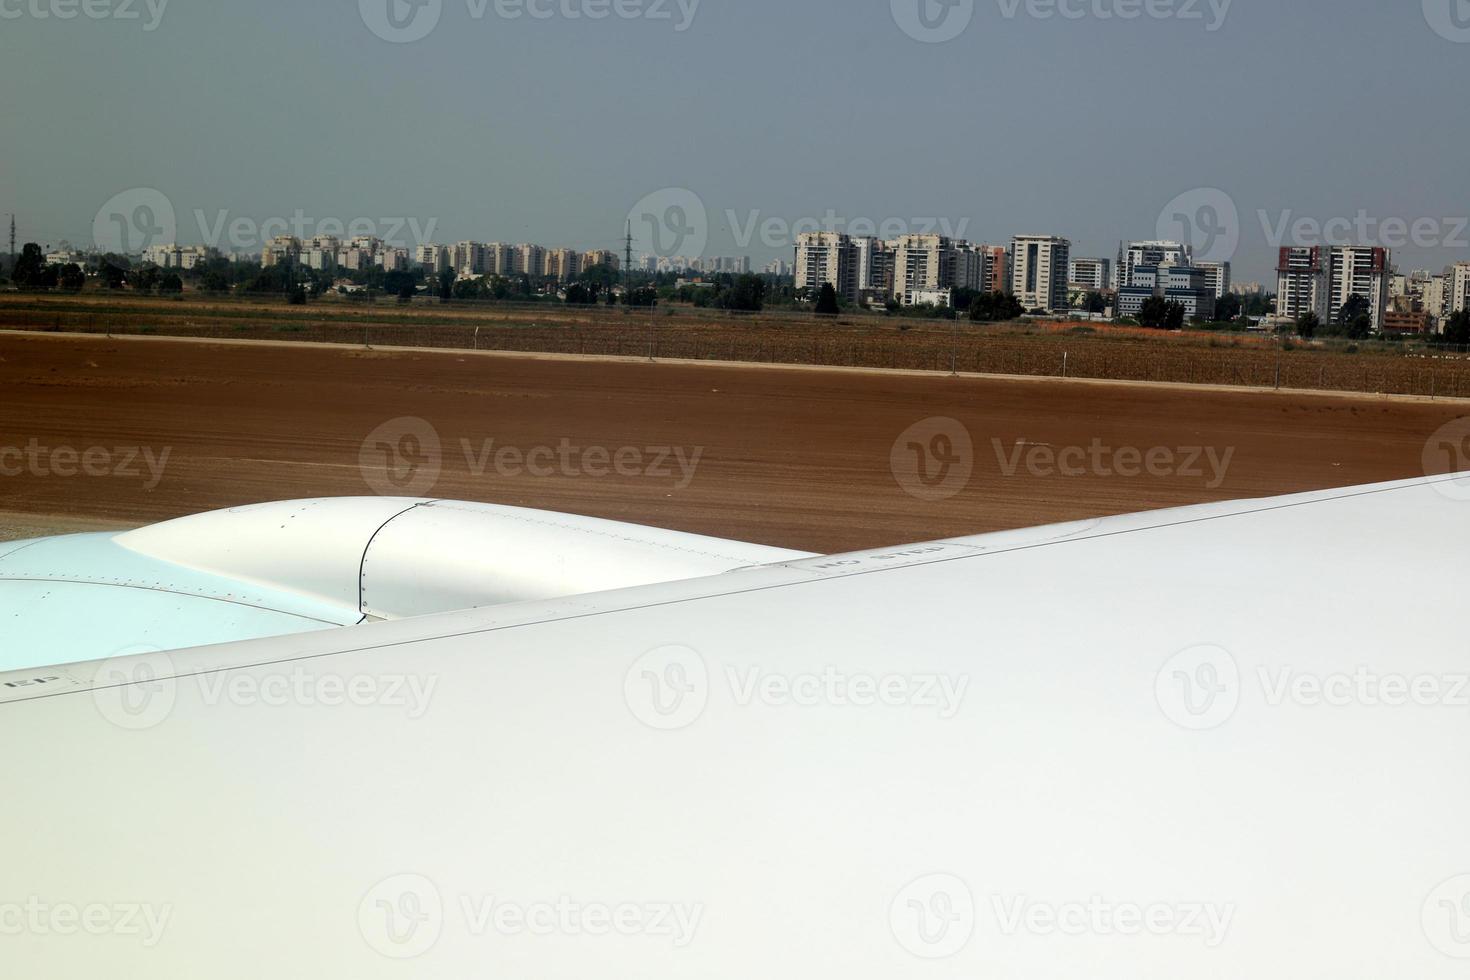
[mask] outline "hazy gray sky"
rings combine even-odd
[[[22,239],[82,244],[120,232],[117,220],[158,230],[171,207],[180,241],[249,250],[267,219],[336,219],[411,243],[426,228],[441,242],[468,238],[616,248],[630,210],[658,217],[664,250],[751,255],[758,262],[789,254],[789,226],[803,219],[925,230],[926,218],[975,241],[1006,242],[1013,233],[1057,233],[1073,238],[1075,254],[1112,256],[1120,238],[1152,238],[1173,212],[1199,216],[1201,250],[1234,255],[1237,279],[1272,280],[1275,239],[1311,241],[1313,227],[1291,228],[1296,219],[1369,219],[1367,244],[1393,244],[1401,270],[1469,259],[1470,137],[1461,107],[1470,75],[1470,0],[945,0],[607,0],[342,0],[78,0],[0,0],[0,211],[18,211]]]

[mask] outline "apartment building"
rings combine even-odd
[[[1195,267],[1205,271],[1207,285],[1217,301],[1224,298],[1232,289],[1231,274],[1231,262],[1201,262],[1195,263]]]
[[[142,258],[145,263],[151,263],[162,268],[192,269],[218,254],[216,250],[202,246],[180,246],[176,244],[156,245],[144,250]],[[63,258],[55,254],[46,256],[48,264],[65,264],[69,262],[81,263],[82,257],[75,253],[68,253],[68,257]]]
[[[965,284],[956,281],[956,269],[959,259],[959,250],[952,240],[938,235],[906,235],[893,240],[889,245],[893,255],[893,297],[904,305],[914,305],[908,294],[915,291],[935,291]]]
[[[1345,246],[1330,248],[1327,275],[1327,305],[1326,320],[1332,322],[1337,320],[1344,306],[1352,296],[1357,295],[1367,302],[1367,311],[1372,320],[1372,331],[1382,331],[1387,304],[1391,271],[1389,250],[1381,247],[1361,246]]]
[[[857,302],[859,297],[857,252],[852,239],[846,234],[827,232],[807,232],[798,235],[795,250],[795,285],[798,290],[808,290],[814,296],[819,292],[823,284],[830,283],[839,296],[851,302]]]
[[[1442,316],[1446,319],[1455,313],[1470,309],[1470,262],[1459,262],[1449,268],[1441,279],[1443,284]]]
[[[276,236],[263,246],[261,257],[262,267],[270,268],[280,264],[295,263],[300,259],[302,247],[301,241],[293,236]]]
[[[1280,247],[1277,270],[1277,317],[1298,320],[1310,311],[1322,319],[1326,319],[1328,304],[1327,270],[1329,261],[1328,248],[1317,246]]]
[[[1010,291],[1027,311],[1065,311],[1068,307],[1067,281],[1070,268],[1070,241],[1056,236],[1019,236],[1013,239],[1009,257],[1011,286]]]
[[[894,252],[887,241],[870,237],[853,238],[856,286],[859,300],[864,302],[882,304],[893,294],[894,275]]]
[[[1068,279],[1071,289],[1077,291],[1102,292],[1113,288],[1112,269],[1112,261],[1104,258],[1074,258],[1070,263]]]
[[[1011,286],[1009,274],[1009,252],[1004,246],[994,246],[982,245],[977,247],[984,260],[984,268],[980,289],[985,292],[1007,292]]]
[[[602,265],[617,272],[621,267],[621,260],[617,253],[607,250],[593,250],[583,254],[582,264],[584,270],[595,266]]]
[[[339,252],[341,248],[340,240],[336,236],[318,235],[301,243],[300,260],[301,264],[309,268],[319,271],[331,272],[337,269]]]
[[[578,250],[560,248],[549,250],[546,254],[546,276],[564,282],[574,280],[582,271],[582,255]]]
[[[415,263],[429,274],[436,275],[449,269],[451,257],[449,247],[435,244],[420,244],[415,251]]]

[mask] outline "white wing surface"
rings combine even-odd
[[[1458,594],[1470,545],[1466,481],[1449,478],[1108,520],[829,558],[800,559],[688,581],[0,676],[0,734],[6,746],[0,960],[15,977],[814,978],[1462,978],[1470,955],[1470,657]]]

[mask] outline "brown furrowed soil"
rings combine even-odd
[[[1470,411],[1461,403],[1310,394],[835,370],[261,344],[26,334],[0,334],[0,507],[12,524],[53,530],[135,524],[256,501],[401,491],[571,512],[823,552],[834,552],[1203,502],[1361,484],[1423,475],[1425,444],[1442,425]],[[907,491],[892,462],[905,430],[935,416],[956,419],[973,437],[972,474],[951,499],[928,503]],[[1069,446],[1089,454],[1080,472],[1063,472],[1054,461]],[[1170,461],[1150,474],[1128,464],[1130,451]],[[438,450],[420,438],[425,430],[404,417],[425,421]]]

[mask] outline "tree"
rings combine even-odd
[[[160,294],[181,294],[183,290],[183,284],[179,275],[174,272],[169,272],[161,276],[158,283],[158,290]]]
[[[1170,302],[1166,304],[1164,326],[1165,330],[1179,330],[1183,328],[1187,311],[1183,305],[1177,302]]]
[[[1344,329],[1344,335],[1350,339],[1357,340],[1367,339],[1372,334],[1372,317],[1366,313],[1360,313],[1353,318]]]
[[[1089,291],[1084,300],[1084,309],[1089,313],[1096,314],[1100,314],[1105,312],[1107,308],[1107,300],[1100,292],[1094,291]]]
[[[99,270],[99,275],[105,287],[114,290],[123,288],[126,281],[126,271],[123,267],[108,261],[104,261]]]
[[[1304,339],[1312,339],[1321,324],[1320,317],[1313,311],[1307,310],[1298,317],[1296,325],[1298,336]]]
[[[1143,326],[1153,329],[1164,329],[1169,312],[1169,303],[1160,296],[1151,296],[1142,303],[1138,316],[1139,323]]]
[[[971,302],[968,309],[969,317],[973,322],[1003,322],[1017,319],[1025,312],[1021,304],[1014,296],[999,291],[977,295]]]
[[[150,294],[158,283],[160,276],[158,268],[154,266],[147,266],[129,273],[128,280],[130,286],[136,291]]]
[[[1442,332],[1436,340],[1440,343],[1457,346],[1463,346],[1470,345],[1470,310],[1462,310],[1453,314],[1447,321]]]
[[[441,300],[448,301],[453,298],[453,290],[456,277],[454,270],[445,270],[439,274],[438,281],[438,295]]]
[[[652,286],[643,286],[629,289],[624,296],[624,302],[626,306],[644,308],[657,306],[658,300],[658,290]]]
[[[1228,293],[1216,301],[1215,320],[1222,322],[1232,321],[1240,317],[1242,309],[1242,304],[1238,296]]]
[[[815,309],[816,315],[827,316],[837,316],[840,311],[837,295],[834,286],[829,281],[822,285]]]
[[[566,304],[571,305],[595,305],[597,301],[597,292],[595,286],[579,282],[575,282],[568,285],[566,292]]]
[[[16,286],[23,289],[32,288],[41,288],[41,281],[45,267],[45,261],[40,245],[36,243],[26,243],[11,272],[11,278]]]
[[[396,270],[385,272],[382,281],[382,288],[385,293],[396,296],[401,299],[411,300],[416,293],[417,285],[417,278],[412,273]]]
[[[484,291],[483,283],[477,279],[459,279],[453,285],[453,297],[458,300],[476,300],[482,298]]]
[[[618,283],[622,277],[617,270],[606,264],[599,264],[584,268],[578,276],[578,281],[589,283],[594,283],[605,289],[610,288]]]
[[[58,286],[62,289],[69,292],[80,292],[85,284],[85,275],[80,266],[75,263],[68,263],[60,268],[58,275]]]
[[[1346,328],[1351,326],[1357,318],[1368,313],[1369,309],[1367,300],[1355,293],[1350,295],[1340,308],[1337,319],[1337,325]]]
[[[724,296],[724,309],[751,312],[759,312],[763,307],[765,284],[763,279],[756,275],[746,274],[738,277]],[[833,300],[835,308],[835,290],[833,291]]]

